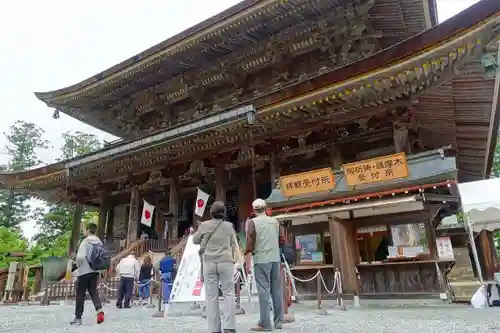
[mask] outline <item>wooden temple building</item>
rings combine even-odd
[[[497,68],[497,42],[500,32],[500,1],[484,0],[438,26],[435,0],[247,0],[105,71],[72,86],[35,95],[48,106],[122,139],[97,152],[34,170],[0,176],[0,186],[17,191],[26,191],[52,202],[68,201],[75,204],[74,235],[70,250],[76,248],[83,205],[99,206],[99,236],[109,241],[120,240],[130,246],[144,230],[164,248],[172,247],[196,219],[193,213],[197,187],[228,204],[228,217],[239,231],[251,211],[251,202],[257,197],[266,198],[273,214],[287,227],[288,235],[300,253],[294,271],[308,277],[319,268],[331,274],[333,266],[341,269],[345,292],[362,294],[441,293],[446,289],[444,276],[454,260],[439,257],[442,251],[436,247],[436,229],[442,217],[457,212],[460,203],[455,184],[489,177],[498,126],[498,83],[494,75]],[[143,199],[157,207],[152,228],[141,229],[140,220]]]

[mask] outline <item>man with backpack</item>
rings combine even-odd
[[[272,331],[274,322],[274,328],[281,329],[283,321],[283,304],[282,280],[280,268],[281,258],[281,252],[280,247],[284,245],[286,240],[282,229],[276,219],[266,214],[266,202],[261,199],[256,199],[252,204],[256,216],[246,221],[246,248],[245,252],[247,259],[246,267],[248,272],[250,269],[250,263],[253,255],[253,269],[258,293],[260,316],[259,321],[256,327],[252,328],[252,331]],[[273,322],[271,322],[269,307],[270,301],[269,296],[271,296],[274,314]]]
[[[99,281],[99,271],[109,268],[110,258],[101,241],[96,235],[97,229],[97,225],[93,223],[88,223],[85,229],[85,238],[80,244],[75,260],[77,268],[75,315],[74,319],[69,323],[72,325],[81,325],[86,294],[87,290],[97,313],[97,324],[104,322],[104,313],[102,310],[102,306],[97,289]]]

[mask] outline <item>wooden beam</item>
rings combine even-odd
[[[129,211],[127,231],[127,238],[126,245],[128,248],[131,244],[137,240],[138,227],[139,213],[139,204],[140,200],[139,189],[137,185],[134,185],[130,194],[130,200]]]
[[[114,216],[114,206],[110,206],[108,211],[106,224],[105,237],[108,242],[112,241],[113,237]]]
[[[271,190],[275,189],[276,188],[279,177],[279,170],[278,161],[275,153],[272,153],[268,156],[270,156],[269,163],[270,176],[271,186]]]
[[[107,216],[109,208],[109,191],[104,189],[101,193],[100,198],[100,202],[98,218],[98,223],[97,236],[102,240],[104,237],[106,228]]]
[[[177,244],[178,236],[178,215],[179,207],[178,209],[179,191],[179,180],[175,177],[171,179],[169,193],[169,213],[173,216],[169,219],[171,220],[170,224],[169,235],[170,235],[169,239]]]
[[[215,177],[216,177],[215,184],[216,200],[225,203],[226,201],[226,196],[227,188],[226,190],[227,180],[227,174],[225,170],[224,171],[224,166],[217,166],[215,172],[216,172]]]
[[[342,156],[339,145],[337,144],[333,144],[328,148],[330,167],[334,170],[340,170],[341,167],[343,163]]]
[[[71,235],[70,241],[69,244],[68,255],[71,256],[75,256],[77,251],[79,242],[81,227],[82,218],[83,210],[83,205],[79,202],[77,202],[74,207],[73,216]]]
[[[397,153],[402,152],[406,153],[407,154],[411,154],[411,149],[409,139],[409,135],[407,126],[404,124],[397,124],[395,123],[393,128],[394,128],[393,136],[394,142],[394,146]]]

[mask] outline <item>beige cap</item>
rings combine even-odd
[[[265,208],[267,204],[266,203],[263,199],[257,199],[253,201],[252,205],[253,209],[261,209]]]

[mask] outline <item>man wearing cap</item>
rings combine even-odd
[[[280,272],[280,245],[285,244],[285,238],[278,222],[275,218],[266,215],[266,204],[264,200],[260,199],[256,199],[252,204],[256,216],[246,222],[246,247],[245,252],[247,259],[247,271],[249,268],[250,257],[253,255],[254,273],[258,293],[260,313],[260,318],[256,327],[252,328],[252,331],[271,331],[273,328],[271,321],[269,307],[270,302],[269,295],[271,295],[274,313],[274,328],[278,329],[282,328],[283,315],[282,280]]]

